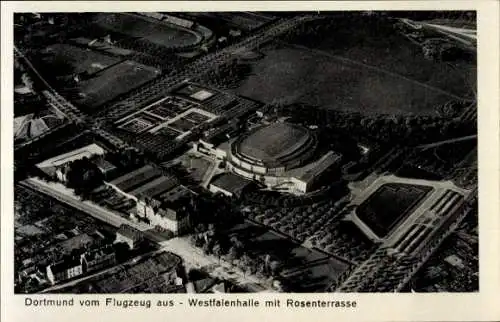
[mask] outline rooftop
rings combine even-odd
[[[340,160],[341,156],[337,154],[332,151],[329,151],[319,159],[304,166],[299,168],[294,169],[290,171],[291,176],[293,176],[303,181],[308,182],[312,180],[318,176],[331,166]]]
[[[136,240],[140,239],[142,236],[142,232],[135,228],[131,226],[126,224],[122,224],[118,230],[116,234],[118,235],[118,234],[131,239]]]
[[[116,166],[110,162],[102,158],[98,158],[98,159],[94,161],[94,162],[99,169],[103,172],[105,173],[110,171],[116,169]]]
[[[213,185],[219,188],[232,193],[238,193],[252,182],[239,176],[235,175],[231,173],[223,173],[215,178],[211,183]]]
[[[266,126],[260,127],[249,134],[241,140],[239,145],[241,153],[252,158],[266,162],[273,162],[281,157],[289,154],[306,143],[310,136],[310,135],[307,129],[297,125],[282,123],[274,123]]]
[[[71,252],[71,250],[76,249],[83,247],[87,244],[93,243],[92,242],[96,239],[85,233],[84,233],[79,235],[78,235],[61,242],[58,244],[64,251]]]
[[[147,165],[121,176],[110,182],[110,184],[114,185],[119,189],[125,192],[129,192],[153,180],[161,175],[161,171],[151,165]]]
[[[174,203],[188,196],[192,193],[189,189],[181,185],[179,185],[162,194],[156,197],[159,201],[167,203]]]
[[[70,259],[66,259],[50,265],[50,269],[54,275],[55,274],[65,271],[71,268],[81,265],[80,261],[76,258],[72,258]]]
[[[114,252],[113,248],[107,245],[103,247],[90,250],[84,253],[84,256],[87,261],[93,261],[100,258],[105,257],[106,257],[113,254]]]
[[[165,192],[170,190],[179,184],[178,180],[174,177],[161,176],[151,181],[150,181],[143,185],[130,192],[130,194],[135,196],[140,199],[148,197],[148,198],[152,198]]]
[[[60,166],[79,159],[83,159],[85,157],[89,158],[94,155],[103,155],[107,152],[103,148],[98,145],[94,143],[83,147],[57,156],[46,160],[36,165],[38,168],[42,169],[46,167],[56,166]]]

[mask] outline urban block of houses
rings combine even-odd
[[[86,273],[93,272],[116,264],[116,255],[112,245],[105,245],[101,247],[87,250],[79,256],[73,256],[61,260],[46,267],[46,275],[51,284],[55,284],[61,282],[77,277]]]
[[[130,214],[133,219],[144,219],[152,225],[161,227],[172,232],[176,235],[182,234],[188,230],[190,226],[189,214],[184,206],[192,192],[184,186],[180,185],[176,177],[163,175],[161,170],[151,165],[147,165],[113,180],[107,184],[120,193],[135,201],[137,205]]]

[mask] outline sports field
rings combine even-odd
[[[61,74],[63,72],[69,74],[86,72],[92,74],[102,69],[119,62],[119,58],[112,57],[107,55],[103,55],[95,51],[87,50],[67,44],[55,44],[46,48],[44,52],[43,62],[49,66],[53,66],[57,73]],[[67,67],[65,71],[61,70],[61,64]]]
[[[252,74],[235,90],[240,94],[267,103],[275,101],[280,101],[286,104],[303,103],[324,108],[364,112],[362,113],[434,114],[436,107],[449,101],[455,97],[446,92],[409,79],[358,64],[320,52],[287,46],[282,48],[265,51],[265,58],[254,63]]]
[[[186,46],[198,43],[202,38],[195,33],[172,25],[162,24],[146,18],[130,14],[108,13],[102,13],[97,15],[96,19],[96,23],[99,27],[121,33],[131,37],[143,38],[151,42],[162,46],[169,47]]]
[[[94,108],[103,104],[108,101],[141,85],[159,75],[160,71],[152,67],[143,65],[132,61],[125,61],[96,74],[93,78],[80,82],[78,89],[83,96],[74,101],[78,104],[87,107]]]

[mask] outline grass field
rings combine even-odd
[[[98,106],[112,99],[137,87],[154,78],[159,74],[159,70],[152,67],[147,66],[131,61],[125,61],[117,65],[111,67],[99,73],[94,77],[79,83],[79,90],[84,96],[74,102],[81,105],[93,108]]]
[[[74,46],[66,44],[55,44],[46,48],[43,60],[45,64],[51,65],[57,62],[63,62],[69,67],[68,74],[86,72],[91,74],[109,66],[119,62],[119,58],[103,55],[95,51],[87,50]],[[56,72],[62,72],[56,70]]]
[[[472,93],[471,89],[476,87],[476,63],[463,60],[448,62],[430,60],[425,58],[420,47],[412,43],[402,35],[395,31],[391,21],[385,21],[381,19],[370,19],[364,18],[356,19],[336,17],[334,31],[324,34],[325,38],[314,44],[307,44],[311,48],[321,50],[333,55],[337,55],[407,77],[414,80],[433,86],[462,97],[471,98]]]
[[[102,13],[97,15],[96,24],[100,27],[125,34],[131,37],[143,38],[153,43],[163,46],[168,47],[185,46],[195,44],[201,40],[196,34],[180,28],[178,28],[164,24],[157,23],[135,15],[111,13]]]
[[[286,47],[265,51],[265,58],[253,64],[253,72],[236,90],[239,94],[268,103],[278,100],[287,103],[304,103],[330,109],[357,111],[365,113],[399,113],[432,114],[436,113],[435,107],[450,100],[450,95],[411,81],[346,61],[333,58],[318,52],[312,52],[302,48]]]

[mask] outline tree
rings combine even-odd
[[[269,269],[272,276],[277,276],[282,271],[283,267],[283,263],[280,261],[276,260],[272,260],[269,264]]]
[[[220,262],[222,254],[222,250],[221,246],[217,241],[212,248],[212,252],[217,258],[218,256],[219,263],[220,265]]]
[[[240,268],[243,270],[244,274],[244,276],[246,275],[247,271],[250,271],[250,267],[252,263],[252,260],[247,253],[243,253],[240,259],[239,264]]]
[[[81,195],[85,197],[93,190],[99,186],[103,183],[104,176],[97,166],[93,163],[87,158],[84,158],[80,160],[76,160],[69,164],[66,176],[67,182],[67,186],[74,189],[76,194]]]

